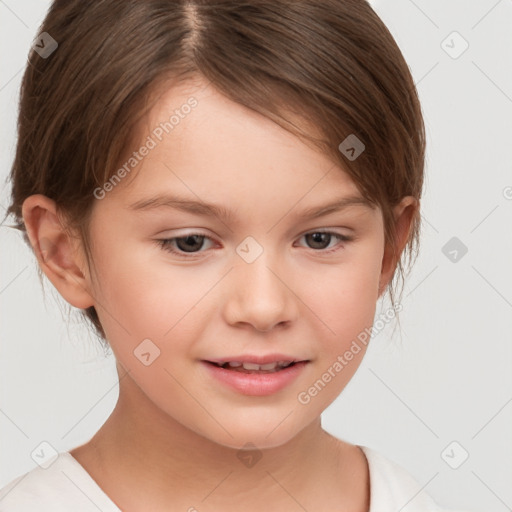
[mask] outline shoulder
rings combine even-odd
[[[62,512],[72,510],[76,512],[89,512],[101,510],[107,512],[119,512],[119,510],[78,462],[73,458],[69,452],[61,452],[51,464],[45,468],[38,466],[26,473],[12,480],[0,490],[0,512],[24,512],[43,511]]]
[[[368,461],[370,480],[370,512],[399,509],[403,512],[464,512],[462,511],[448,510],[441,507],[432,499],[420,485],[405,469],[376,450],[364,446],[360,446]]]

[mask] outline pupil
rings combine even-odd
[[[316,232],[311,234],[305,235],[312,238],[313,238],[313,247],[315,243],[321,243],[319,244],[323,247],[314,247],[317,248],[324,248],[329,245],[328,242],[328,237],[330,237],[329,233]],[[322,240],[323,238],[323,242],[322,244]]]
[[[204,236],[200,235],[189,235],[189,236],[178,238],[176,242],[180,250],[187,252],[194,252],[194,249],[199,249],[201,248]],[[191,250],[190,244],[194,245],[194,241],[196,241],[196,247]],[[184,240],[187,244],[181,244]],[[200,240],[198,244],[197,242],[198,238]]]

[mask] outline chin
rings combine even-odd
[[[242,450],[260,450],[276,448],[284,445],[289,442],[300,433],[301,428],[291,422],[291,416],[282,422],[286,415],[285,413],[282,418],[271,417],[271,421],[263,421],[260,414],[260,419],[252,419],[243,423],[239,422],[231,422],[223,425],[226,430],[218,425],[212,430],[208,432],[196,432],[203,437],[217,444],[237,451]]]
[[[253,450],[262,450],[276,448],[284,445],[291,440],[295,436],[291,433],[286,435],[273,436],[271,440],[268,432],[249,430],[244,435],[236,434],[233,438],[227,435],[222,438],[210,439],[213,441],[227,448],[233,449],[237,451],[244,450],[250,451]]]

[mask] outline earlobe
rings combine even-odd
[[[95,304],[89,291],[90,285],[87,277],[81,269],[77,257],[77,241],[71,238],[58,218],[55,202],[44,195],[36,194],[25,199],[22,208],[22,213],[27,232],[27,234],[41,269],[66,301],[77,308],[84,309]]]
[[[403,250],[408,240],[412,225],[415,213],[419,207],[419,201],[411,196],[405,196],[402,200],[393,210],[396,221],[396,247],[394,252],[391,244],[386,244],[383,257],[381,271],[381,275],[379,280],[378,297],[382,295],[389,283],[392,279],[397,265]]]

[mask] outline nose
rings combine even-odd
[[[230,275],[224,312],[226,321],[231,325],[246,324],[261,332],[268,332],[278,327],[285,327],[291,323],[297,318],[298,310],[297,298],[293,291],[293,282],[290,282],[290,277],[277,266],[264,252],[257,260],[251,263],[242,262],[236,265]]]

